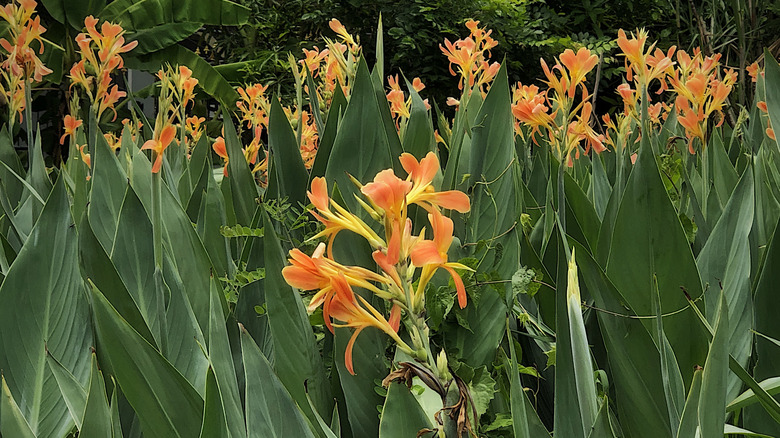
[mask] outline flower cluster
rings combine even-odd
[[[37,4],[35,0],[14,0],[0,8],[0,17],[8,23],[8,39],[0,37],[0,45],[4,52],[0,63],[2,79],[0,83],[0,94],[8,104],[9,110],[9,120],[13,121],[18,112],[20,121],[26,105],[25,90],[33,81],[41,82],[44,76],[53,72],[43,64],[38,55],[43,53],[44,45],[41,36],[46,30],[40,23],[40,15],[33,18]],[[31,46],[36,40],[39,47],[37,52]]]
[[[435,360],[428,345],[427,329],[421,328],[424,323],[425,288],[438,268],[444,269],[452,276],[456,289],[459,307],[465,307],[467,299],[464,285],[456,269],[469,270],[465,265],[448,261],[447,253],[453,239],[453,222],[441,212],[443,208],[465,213],[471,208],[468,196],[459,191],[437,192],[431,183],[439,168],[438,158],[431,152],[419,162],[411,155],[406,153],[400,156],[401,165],[409,175],[404,179],[398,178],[390,168],[379,172],[371,183],[358,186],[368,202],[357,199],[371,217],[385,229],[382,236],[359,217],[329,198],[326,181],[322,178],[314,178],[308,197],[314,206],[313,216],[325,226],[314,238],[326,238],[328,243],[321,243],[311,258],[297,249],[290,251],[290,266],[284,268],[283,275],[289,284],[302,290],[317,290],[309,305],[309,312],[321,306],[327,327],[352,327],[356,329],[347,347],[345,362],[348,370],[354,374],[351,357],[355,338],[365,327],[376,327],[388,334],[402,350],[424,363]],[[372,258],[379,268],[380,274],[364,268],[342,265],[333,259],[333,243],[338,233],[346,230],[365,238],[373,249]],[[416,204],[427,211],[433,239],[427,240],[424,229],[417,237],[412,232],[412,221],[407,215],[407,207]],[[365,299],[351,291],[353,287],[363,288],[389,303],[391,315],[387,319]],[[397,335],[403,311],[413,345],[409,346]]]
[[[479,21],[470,20],[465,24],[471,33],[467,38],[457,40],[453,43],[445,39],[444,46],[440,45],[440,48],[449,61],[449,71],[454,76],[460,75],[459,89],[463,90],[464,86],[469,90],[476,88],[484,95],[487,88],[494,78],[501,65],[497,62],[490,63],[490,50],[498,45],[498,42],[491,37],[492,30],[486,30],[479,27]],[[449,103],[458,103],[453,98]],[[457,74],[453,69],[453,64],[457,69]]]
[[[97,29],[98,19],[88,15],[85,19],[86,33],[77,34],[76,41],[81,59],[73,65],[70,71],[71,87],[78,84],[86,93],[92,105],[93,111],[99,120],[104,111],[110,108],[116,117],[114,106],[126,93],[119,90],[117,85],[112,85],[112,73],[124,65],[122,55],[137,46],[137,41],[125,44],[124,31],[120,25],[104,21],[99,32]]]
[[[595,132],[591,125],[592,107],[589,94],[585,84],[586,75],[598,64],[598,57],[585,48],[580,48],[576,53],[570,49],[565,50],[559,57],[551,69],[543,59],[541,63],[546,78],[545,82],[548,88],[542,91],[536,86],[518,83],[513,90],[512,112],[517,122],[515,126],[516,132],[522,135],[521,123],[530,129],[532,140],[537,144],[536,135],[545,131],[552,146],[554,154],[558,160],[572,164],[572,156],[578,157],[581,145],[587,155],[591,148],[598,153],[605,151],[605,137]],[[581,97],[575,106],[577,87],[581,88]]]
[[[410,114],[412,101],[411,96],[406,97],[398,82],[398,75],[387,77],[390,90],[386,96],[387,100],[390,105],[390,111],[400,135],[403,136],[406,121],[408,121]],[[418,93],[426,87],[419,78],[415,77],[412,83],[412,88]],[[427,98],[423,101],[428,111],[430,107]]]

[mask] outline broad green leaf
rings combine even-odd
[[[48,176],[42,151],[40,129],[39,127],[34,138],[33,147],[31,151],[30,162],[26,180],[38,196],[33,195],[30,191],[24,193],[22,200],[26,197],[32,204],[32,220],[30,224],[34,223],[43,207],[39,202],[33,201],[33,197],[44,199],[48,197],[52,188],[52,184]]]
[[[751,260],[749,236],[753,223],[754,202],[753,177],[751,171],[746,171],[730,198],[720,218],[697,259],[703,289],[709,291],[705,295],[705,304],[706,314],[711,324],[715,322],[719,291],[721,287],[731,314],[727,344],[731,355],[742,365],[746,367],[752,348],[753,306],[751,290]],[[728,399],[735,398],[741,387],[741,383],[734,375],[728,375]]]
[[[688,304],[681,288],[694,299],[698,299],[702,294],[701,282],[694,258],[675,210],[668,197],[651,148],[642,148],[629,179],[616,217],[606,272],[632,310],[639,315],[652,315],[652,296],[653,276],[657,277],[662,313],[666,314],[686,308]],[[693,366],[703,363],[707,349],[706,334],[696,316],[690,308],[665,318],[664,325],[667,336],[677,358],[686,386],[691,382]]]
[[[79,433],[79,438],[103,438],[112,436],[112,429],[111,414],[104,381],[103,376],[98,367],[97,360],[93,352],[91,364],[91,376],[84,413],[83,425]]]
[[[340,122],[347,105],[347,100],[343,93],[341,87],[335,87],[334,93],[326,121],[321,135],[319,135],[319,141],[317,153],[310,174],[310,180],[315,177],[325,176],[326,169],[339,128]],[[309,90],[315,90],[317,89],[310,85]]]
[[[198,79],[198,86],[221,103],[227,107],[233,107],[238,98],[238,94],[222,75],[213,68],[209,63],[194,52],[181,45],[175,44],[161,50],[137,56],[127,57],[126,62],[127,67],[153,72],[158,71],[166,65],[177,65],[189,67],[192,71],[192,76]],[[145,0],[136,4],[140,5],[158,0]],[[113,2],[112,5],[121,2]]]
[[[268,143],[271,160],[271,165],[274,169],[275,179],[269,180],[268,188],[266,193],[266,197],[288,198],[292,206],[298,207],[298,203],[306,204],[306,186],[309,176],[302,160],[296,136],[277,98],[272,98],[271,107],[269,118]]]
[[[102,135],[98,135],[98,140],[94,145],[94,156],[92,160],[92,189],[90,194],[88,210],[90,214],[91,227],[96,237],[106,251],[110,251],[113,245],[121,208],[125,195],[127,183],[127,177],[114,153],[110,149]]]
[[[410,153],[418,159],[422,159],[429,151],[435,150],[436,145],[431,117],[421,97],[413,87],[410,82],[406,79],[406,85],[410,94],[411,102],[411,108],[410,115],[403,134],[402,143],[404,152]]]
[[[82,382],[78,381],[72,373],[61,364],[51,355],[47,353],[46,360],[48,365],[57,382],[60,391],[68,407],[70,413],[78,429],[82,430],[82,420],[84,416],[85,408],[87,400],[87,388],[84,387]]]
[[[2,384],[2,394],[0,394],[0,433],[9,436],[21,438],[36,438],[34,434],[15,401],[8,387],[4,376],[0,376],[0,380]]]
[[[776,295],[776,285],[780,283],[780,271],[775,267],[780,266],[780,234],[776,230],[767,247],[763,268],[756,283],[754,294],[755,330],[769,337],[776,339],[780,337],[780,327],[777,323],[778,301]],[[757,381],[775,377],[780,375],[780,349],[764,337],[759,336],[755,338],[756,346],[754,356],[758,359],[753,372],[753,376]],[[780,425],[760,407],[756,406],[745,410],[745,428],[758,432],[776,436],[780,435]]]
[[[0,166],[0,179],[3,183],[5,187],[5,195],[10,205],[14,207],[18,205],[21,196],[24,189],[21,182],[10,172],[14,172],[23,177],[25,173],[19,158],[13,147],[14,142],[11,134],[9,131],[9,125],[5,124],[0,132],[0,161],[7,166]]]
[[[250,10],[245,6],[226,0],[204,0],[195,5],[185,0],[117,0],[112,2],[99,13],[100,17],[109,21],[120,22],[125,30],[136,30],[150,28],[168,23],[195,22],[212,25],[223,26],[238,26],[246,23]]]
[[[603,220],[612,191],[612,189],[605,170],[601,155],[597,155],[592,157],[591,161],[592,165],[592,176],[593,180],[590,189],[590,198],[597,213],[600,220]]]
[[[245,422],[230,342],[228,336],[222,303],[219,296],[221,292],[216,281],[212,280],[210,290],[210,312],[208,346],[208,352],[210,364],[206,384],[206,416],[209,416],[209,404],[214,403],[213,407],[220,410],[221,419],[213,418],[211,420],[224,423],[231,436],[238,437],[246,436]],[[209,390],[211,383],[207,380],[211,377],[215,379],[214,383],[216,394],[210,394]],[[203,430],[206,428],[205,416]],[[201,435],[205,438],[209,435],[203,436],[203,431]]]
[[[378,438],[409,437],[416,436],[421,429],[432,428],[429,420],[417,401],[414,396],[406,386],[400,383],[391,383],[387,390],[387,397],[382,412]]]
[[[324,365],[318,348],[315,342],[314,334],[299,293],[288,284],[282,276],[282,270],[286,264],[285,255],[280,242],[274,230],[274,225],[267,213],[263,211],[263,226],[266,231],[264,241],[266,275],[265,282],[267,313],[275,353],[274,370],[291,395],[312,423],[316,423],[316,418],[306,402],[307,390],[319,412],[329,412],[332,408],[329,386],[324,373]]]
[[[197,392],[175,368],[151,345],[142,338],[114,309],[99,290],[93,286],[92,291],[94,320],[98,341],[98,347],[107,358],[116,381],[140,420],[145,436],[152,437],[197,437],[200,430],[200,422],[194,419],[202,418],[203,402]]]
[[[214,273],[218,278],[233,274],[235,269],[227,240],[220,232],[220,227],[226,225],[227,219],[225,208],[225,202],[213,177],[208,166],[204,166],[204,173],[202,177],[206,179],[207,186],[202,198],[197,219],[197,232],[208,254],[209,258],[215,269]]]
[[[718,436],[722,433],[725,422],[725,415],[729,352],[729,340],[730,330],[728,306],[724,294],[721,293],[720,303],[715,324],[715,334],[712,340],[703,371],[701,391],[698,409],[699,428],[703,437]]]
[[[753,432],[730,424],[725,424],[724,429],[724,434],[729,435],[748,436],[752,437],[767,438],[772,438],[770,436]]]
[[[383,127],[383,115],[380,110],[365,60],[361,59],[358,65],[354,86],[341,123],[342,128],[338,130],[327,164],[325,175],[329,186],[337,184],[347,205],[354,212],[361,210],[353,196],[358,190],[348,177],[347,172],[364,184],[372,180],[379,171],[393,167],[398,158],[392,154],[387,135]]]
[[[137,41],[138,45],[130,52],[134,55],[142,55],[164,49],[171,46],[195,33],[203,26],[203,22],[194,22],[187,21],[183,22],[168,22],[149,27],[142,28],[126,33],[126,39],[128,42]]]
[[[223,404],[214,371],[209,367],[206,378],[205,402],[203,419],[199,436],[202,438],[230,438],[232,435],[228,431]],[[234,435],[239,437],[244,435]]]
[[[529,427],[528,412],[526,408],[524,389],[520,377],[517,362],[516,352],[514,346],[514,339],[507,325],[507,335],[510,345],[510,362],[509,367],[506,367],[508,378],[510,382],[510,408],[514,437],[517,438],[531,438]]]
[[[63,436],[75,425],[54,376],[46,363],[46,348],[80,382],[85,385],[89,371],[89,347],[93,343],[87,298],[84,292],[84,285],[79,273],[77,254],[77,236],[70,213],[63,179],[59,178],[51,193],[43,211],[28,240],[11,266],[0,289],[0,350],[0,368],[10,391],[32,431],[39,436]]]
[[[488,272],[495,271],[499,278],[510,279],[518,267],[520,251],[517,232],[518,207],[515,203],[515,186],[513,174],[518,168],[515,158],[510,97],[506,66],[502,66],[476,117],[477,123],[473,130],[468,172],[471,176],[469,183],[471,191],[471,210],[468,215],[465,241],[473,243],[484,241],[488,244],[485,252],[476,255],[481,261],[477,271]],[[467,308],[469,324],[473,332],[462,330],[458,332],[458,342],[463,360],[473,367],[481,366],[491,361],[496,353],[495,347],[503,336],[506,311],[506,296],[511,293],[511,285],[506,283],[503,293],[497,293],[484,285],[478,311],[471,303]]]
[[[303,438],[314,437],[303,415],[281,382],[276,376],[267,360],[249,334],[241,326],[241,346],[244,368],[246,375],[245,404],[248,438],[298,437]]]
[[[672,436],[669,432],[663,435],[663,431],[670,431],[669,419],[660,367],[661,363],[659,352],[649,332],[639,319],[635,318],[633,313],[625,307],[623,298],[590,254],[578,244],[574,243],[577,260],[582,275],[582,279],[589,293],[593,297],[595,306],[606,311],[597,313],[600,330],[607,353],[616,395],[617,417],[627,436],[652,438]],[[642,415],[635,414],[642,411]]]
[[[242,151],[242,145],[228,111],[223,108],[222,114],[224,119],[224,137],[227,153],[230,158],[228,165],[228,176],[222,181],[222,185],[229,183],[231,192],[236,219],[239,224],[245,225],[250,224],[257,206],[256,199],[258,195],[256,185]]]
[[[107,291],[105,296],[120,314],[136,331],[150,343],[155,343],[154,339],[141,313],[135,300],[126,287],[115,266],[93,233],[90,219],[82,220],[79,229],[79,259],[84,275],[100,289]]]
[[[655,313],[656,329],[656,343],[660,356],[660,362],[663,387],[672,433],[679,429],[680,419],[684,406],[685,390],[678,364],[673,350],[665,333],[663,320],[664,316],[661,312],[661,308],[660,295],[657,286],[657,279],[654,278],[653,290],[654,298],[653,305]]]
[[[87,0],[75,2],[70,2],[66,0],[42,0],[42,4],[55,20],[64,24],[68,24],[76,29],[82,29],[84,26],[84,18],[90,15],[96,15],[106,4],[106,0]]]
[[[158,292],[153,277],[154,269],[154,260],[152,236],[152,225],[144,208],[134,190],[130,185],[126,185],[125,197],[121,205],[113,246],[111,250],[111,260],[133,300],[137,304],[138,308],[155,340],[155,344],[162,347],[166,333],[162,333],[164,313],[163,302],[158,296]]]

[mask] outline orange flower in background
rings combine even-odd
[[[87,145],[83,145],[78,147],[82,160],[87,166],[89,168],[91,168],[91,156],[89,153],[85,153],[84,150],[85,149]]]
[[[217,155],[221,157],[224,161],[223,175],[226,177],[228,176],[228,172],[227,165],[228,167],[229,158],[227,152],[224,138],[221,136],[216,138],[214,144],[213,142],[212,148]]]
[[[453,43],[445,38],[443,47],[440,43],[441,52],[448,58],[450,73],[454,76],[460,75],[459,89],[463,90],[465,85],[469,90],[476,85],[483,97],[486,91],[482,89],[483,85],[487,87],[493,79],[500,68],[499,62],[489,63],[490,50],[499,44],[489,36],[493,31],[479,28],[479,21],[469,20],[465,25],[470,31],[470,36],[456,41]],[[453,65],[457,66],[457,74],[453,69]]]
[[[540,128],[551,129],[554,124],[555,113],[549,114],[549,108],[546,104],[546,97],[544,92],[540,93],[538,87],[534,85],[526,86],[518,82],[513,93],[512,115],[518,120],[531,128],[530,135],[535,144],[538,144],[535,134],[540,133]]]
[[[155,158],[152,168],[152,173],[158,173],[161,168],[163,160],[163,154],[165,150],[174,139],[176,132],[176,128],[171,125],[165,125],[162,129],[158,130],[156,125],[153,139],[149,140],[142,146],[141,150],[154,150]]]
[[[64,133],[60,139],[60,145],[64,144],[64,141],[67,136],[70,136],[75,139],[76,129],[83,125],[83,121],[77,119],[70,115],[66,115],[63,121],[64,129]]]
[[[347,44],[350,48],[351,51],[353,48],[358,46],[353,36],[349,34],[344,25],[337,19],[333,18],[329,23],[329,27],[338,35],[340,36],[343,42]]]

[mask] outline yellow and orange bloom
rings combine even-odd
[[[468,212],[470,208],[470,201],[467,195],[461,191],[455,190],[436,192],[432,185],[432,181],[439,169],[439,160],[433,152],[429,152],[425,157],[418,162],[414,156],[408,153],[402,154],[400,158],[401,165],[408,174],[408,178],[413,184],[407,196],[406,203],[419,205],[430,212],[438,208],[449,209],[464,213]]]
[[[176,128],[171,125],[166,125],[160,129],[156,125],[153,139],[146,141],[141,149],[144,150],[153,150],[155,157],[152,169],[152,173],[158,173],[161,168],[163,160],[163,155],[165,150],[174,139],[176,132]]]

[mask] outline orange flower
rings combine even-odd
[[[214,144],[213,142],[212,148],[217,155],[224,159],[224,166],[223,173],[226,178],[228,176],[228,172],[227,165],[228,167],[229,158],[227,152],[224,138],[221,136],[216,138]]]
[[[148,149],[154,151],[155,155],[155,160],[152,169],[152,173],[158,173],[162,165],[164,151],[173,140],[176,133],[176,128],[171,125],[166,125],[161,130],[155,129],[154,138],[145,142],[141,149],[144,150]]]
[[[365,185],[361,188],[361,192],[366,195],[375,207],[379,209],[380,214],[385,214],[387,217],[395,219],[400,218],[402,214],[402,210],[406,205],[406,196],[412,188],[412,183],[402,180],[395,175],[392,169],[387,169],[380,172],[375,176],[374,181]]]
[[[64,126],[64,133],[60,139],[60,145],[64,144],[64,141],[67,136],[70,136],[75,139],[76,129],[83,125],[82,120],[78,120],[70,115],[66,115],[63,122]]]
[[[570,83],[568,91],[568,96],[573,99],[575,88],[580,82],[584,81],[585,77],[598,63],[598,57],[582,46],[576,54],[570,49],[566,49],[559,57],[560,61],[568,70]]]
[[[466,266],[459,263],[448,262],[447,252],[453,239],[453,221],[434,209],[428,216],[429,220],[433,229],[434,237],[433,241],[423,240],[415,244],[410,253],[412,264],[417,267],[423,267],[415,296],[415,303],[420,302],[424,294],[425,288],[435,272],[439,268],[443,268],[449,272],[455,284],[460,308],[465,308],[467,299],[464,285],[461,278],[454,269],[472,270]]]
[[[337,19],[333,18],[329,23],[329,27],[338,35],[342,38],[342,40],[350,46],[350,48],[357,46],[355,39],[348,33],[344,25]]]
[[[332,324],[337,327],[351,327],[355,330],[346,347],[345,356],[345,365],[350,374],[355,375],[352,357],[353,348],[357,337],[364,328],[371,327],[378,328],[387,334],[403,349],[408,352],[413,351],[397,334],[397,321],[400,316],[400,309],[391,311],[391,320],[395,321],[393,325],[362,297],[354,293],[343,274],[331,278],[331,285],[335,292],[330,300],[326,300],[323,306],[323,312],[333,318],[344,322],[340,324]]]
[[[325,229],[311,238],[312,240],[323,236],[328,236],[328,257],[333,259],[332,252],[332,244],[337,234],[343,230],[349,230],[364,237],[375,248],[380,248],[385,247],[385,243],[365,222],[336,203],[331,203],[328,195],[326,179],[320,177],[312,179],[311,191],[307,192],[308,197],[317,210],[317,212],[311,211],[311,214],[319,221],[325,225]],[[335,211],[330,210],[331,204]]]
[[[431,183],[439,168],[439,160],[433,152],[429,152],[425,157],[418,162],[414,156],[408,153],[403,153],[400,157],[401,165],[409,175],[407,179],[412,181],[413,185],[407,196],[407,204],[417,204],[429,211],[439,208],[450,209],[463,213],[468,212],[470,208],[470,201],[467,195],[461,191],[453,190],[441,192],[436,192]]]
[[[91,156],[89,153],[85,153],[84,150],[86,148],[86,144],[78,147],[82,160],[90,169],[91,167]]]

